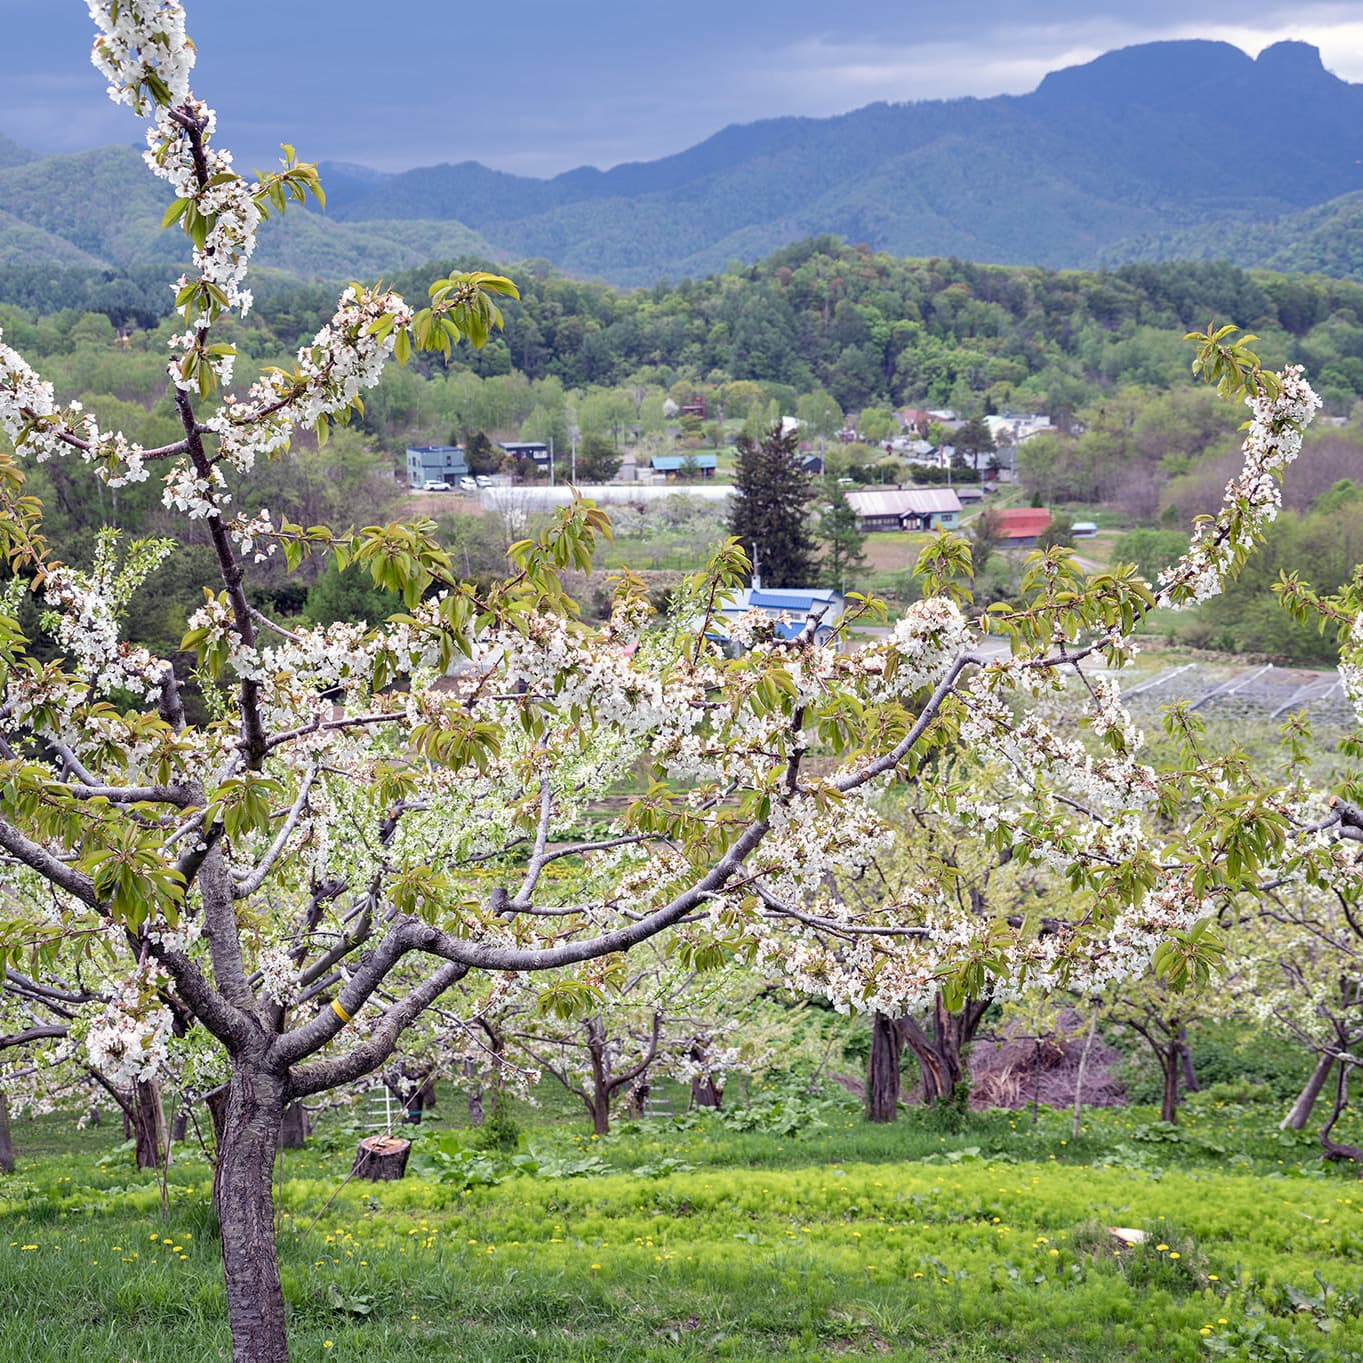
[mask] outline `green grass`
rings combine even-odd
[[[1277,1134],[1270,1110],[1209,1106],[1170,1132],[1147,1110],[1088,1113],[1075,1141],[1066,1114],[981,1114],[955,1134],[938,1129],[934,1114],[914,1114],[889,1127],[867,1127],[845,1103],[808,1104],[793,1135],[734,1130],[717,1118],[638,1124],[596,1141],[558,1099],[534,1113],[523,1145],[562,1157],[597,1154],[611,1172],[572,1180],[517,1176],[474,1190],[424,1178],[343,1188],[315,1226],[310,1225],[344,1179],[355,1136],[336,1120],[303,1152],[288,1152],[283,1165],[280,1244],[295,1358],[433,1363],[437,1360],[677,1360],[877,1357],[985,1363],[1007,1360],[1192,1360],[1208,1358],[1363,1360],[1358,1291],[1363,1288],[1363,1190],[1349,1172],[1323,1165],[1304,1138]],[[0,1183],[0,1359],[157,1363],[215,1358],[228,1346],[205,1163],[188,1152],[171,1170],[164,1218],[156,1182],[111,1151],[118,1131],[78,1132],[47,1119],[15,1124],[21,1173]],[[472,1134],[448,1125],[417,1131],[417,1146],[466,1144]],[[1147,1245],[1119,1252],[1106,1226],[1147,1228]],[[693,1167],[657,1178],[628,1172],[666,1159]],[[1322,1295],[1314,1271],[1337,1290],[1314,1311],[1298,1309],[1302,1297]]]

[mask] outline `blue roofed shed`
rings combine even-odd
[[[656,473],[662,473],[670,479],[687,472],[693,471],[698,475],[705,478],[713,477],[717,467],[717,453],[700,453],[683,456],[656,456],[651,459],[651,468]]]

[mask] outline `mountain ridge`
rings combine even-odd
[[[1253,58],[1227,42],[1181,40],[1126,47],[1047,75],[1029,94],[868,105],[833,117],[784,116],[729,126],[670,156],[601,169],[583,165],[546,180],[519,176],[471,161],[384,172],[353,164],[322,162],[327,215],[292,213],[270,249],[272,262],[311,278],[362,273],[388,248],[405,264],[424,249],[459,242],[488,259],[544,259],[571,274],[632,286],[724,268],[732,257],[753,260],[803,236],[830,233],[902,256],[963,256],[983,262],[1064,267],[1149,258],[1150,251],[1181,248],[1205,256],[1205,244],[1233,240],[1240,255],[1253,254],[1253,224],[1277,225],[1273,249],[1281,255],[1293,216],[1346,200],[1339,213],[1320,211],[1310,220],[1324,260],[1340,260],[1322,234],[1353,219],[1352,195],[1363,189],[1363,88],[1327,72],[1315,47],[1298,41],[1273,44]],[[111,266],[183,255],[182,241],[151,242],[165,196],[127,148],[40,159],[0,136],[0,263],[42,251],[43,233]],[[83,192],[60,187],[43,203],[40,186],[64,180]]]

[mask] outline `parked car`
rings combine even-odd
[[[493,480],[491,476],[487,475],[477,475],[474,480],[476,485],[479,489],[485,488],[493,486]]]
[[[464,477],[459,480],[459,488],[463,491],[472,492],[478,490],[478,484],[473,477]]]
[[[444,480],[432,479],[428,479],[423,483],[422,490],[426,492],[442,492],[452,490],[451,484]]]

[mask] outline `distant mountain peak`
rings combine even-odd
[[[1215,83],[1244,77],[1254,70],[1254,62],[1243,50],[1225,41],[1190,39],[1144,43],[1107,52],[1086,63],[1047,74],[1036,91],[1041,98],[1107,103],[1118,102],[1150,104]]]
[[[1261,51],[1255,63],[1258,73],[1295,81],[1309,80],[1321,77],[1335,79],[1324,67],[1319,49],[1315,45],[1301,41],[1287,40],[1272,44]]]

